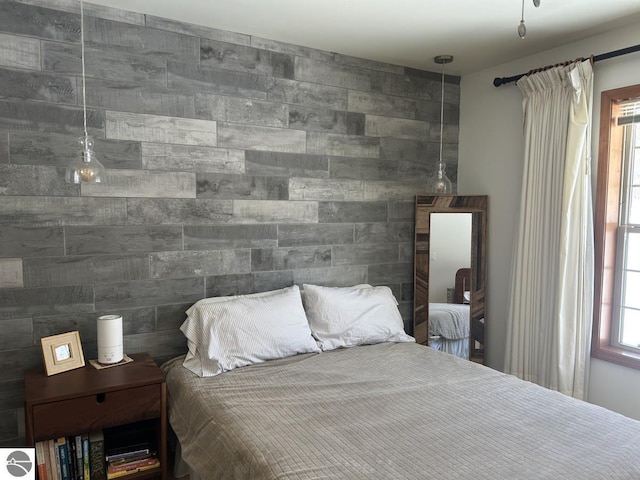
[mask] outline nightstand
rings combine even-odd
[[[167,449],[166,386],[163,373],[147,353],[131,354],[132,363],[99,370],[90,365],[48,377],[42,368],[30,370],[25,373],[25,409],[26,441],[29,446],[38,441],[64,436],[83,434],[92,431],[148,420],[154,422],[160,468],[125,476],[126,479],[143,479],[155,477],[167,478]]]

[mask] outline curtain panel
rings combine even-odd
[[[511,289],[509,297],[505,370],[521,378],[578,398],[584,398],[585,394],[592,315],[593,285],[593,229],[590,172],[590,141],[593,86],[593,72],[589,60],[540,72],[520,79],[518,85],[523,95],[524,131],[524,164],[520,213],[511,273]]]

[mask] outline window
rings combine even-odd
[[[600,138],[595,220],[595,266],[596,278],[592,356],[640,369],[640,85],[602,92],[601,104]]]

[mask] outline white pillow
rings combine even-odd
[[[397,302],[390,289],[384,286],[368,288],[348,287],[326,287],[304,284],[304,303],[312,333],[325,351],[341,347],[388,342],[415,342],[414,338],[405,333],[403,322],[397,306]]]
[[[252,295],[245,295],[214,301],[207,299],[198,302],[187,311],[189,316],[180,328],[188,340],[188,352],[183,363],[185,367],[200,377],[213,376],[232,369],[301,353],[320,352],[318,345],[312,336],[302,304],[299,289],[296,285],[282,290]]]

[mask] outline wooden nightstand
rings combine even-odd
[[[26,371],[25,376],[25,419],[27,444],[33,445],[38,441],[64,436],[83,434],[91,431],[148,420],[155,424],[157,448],[161,467],[156,469],[126,476],[126,480],[159,477],[167,479],[167,450],[166,387],[163,373],[147,353],[130,354],[134,362],[97,371],[92,365],[48,377],[42,368]]]

